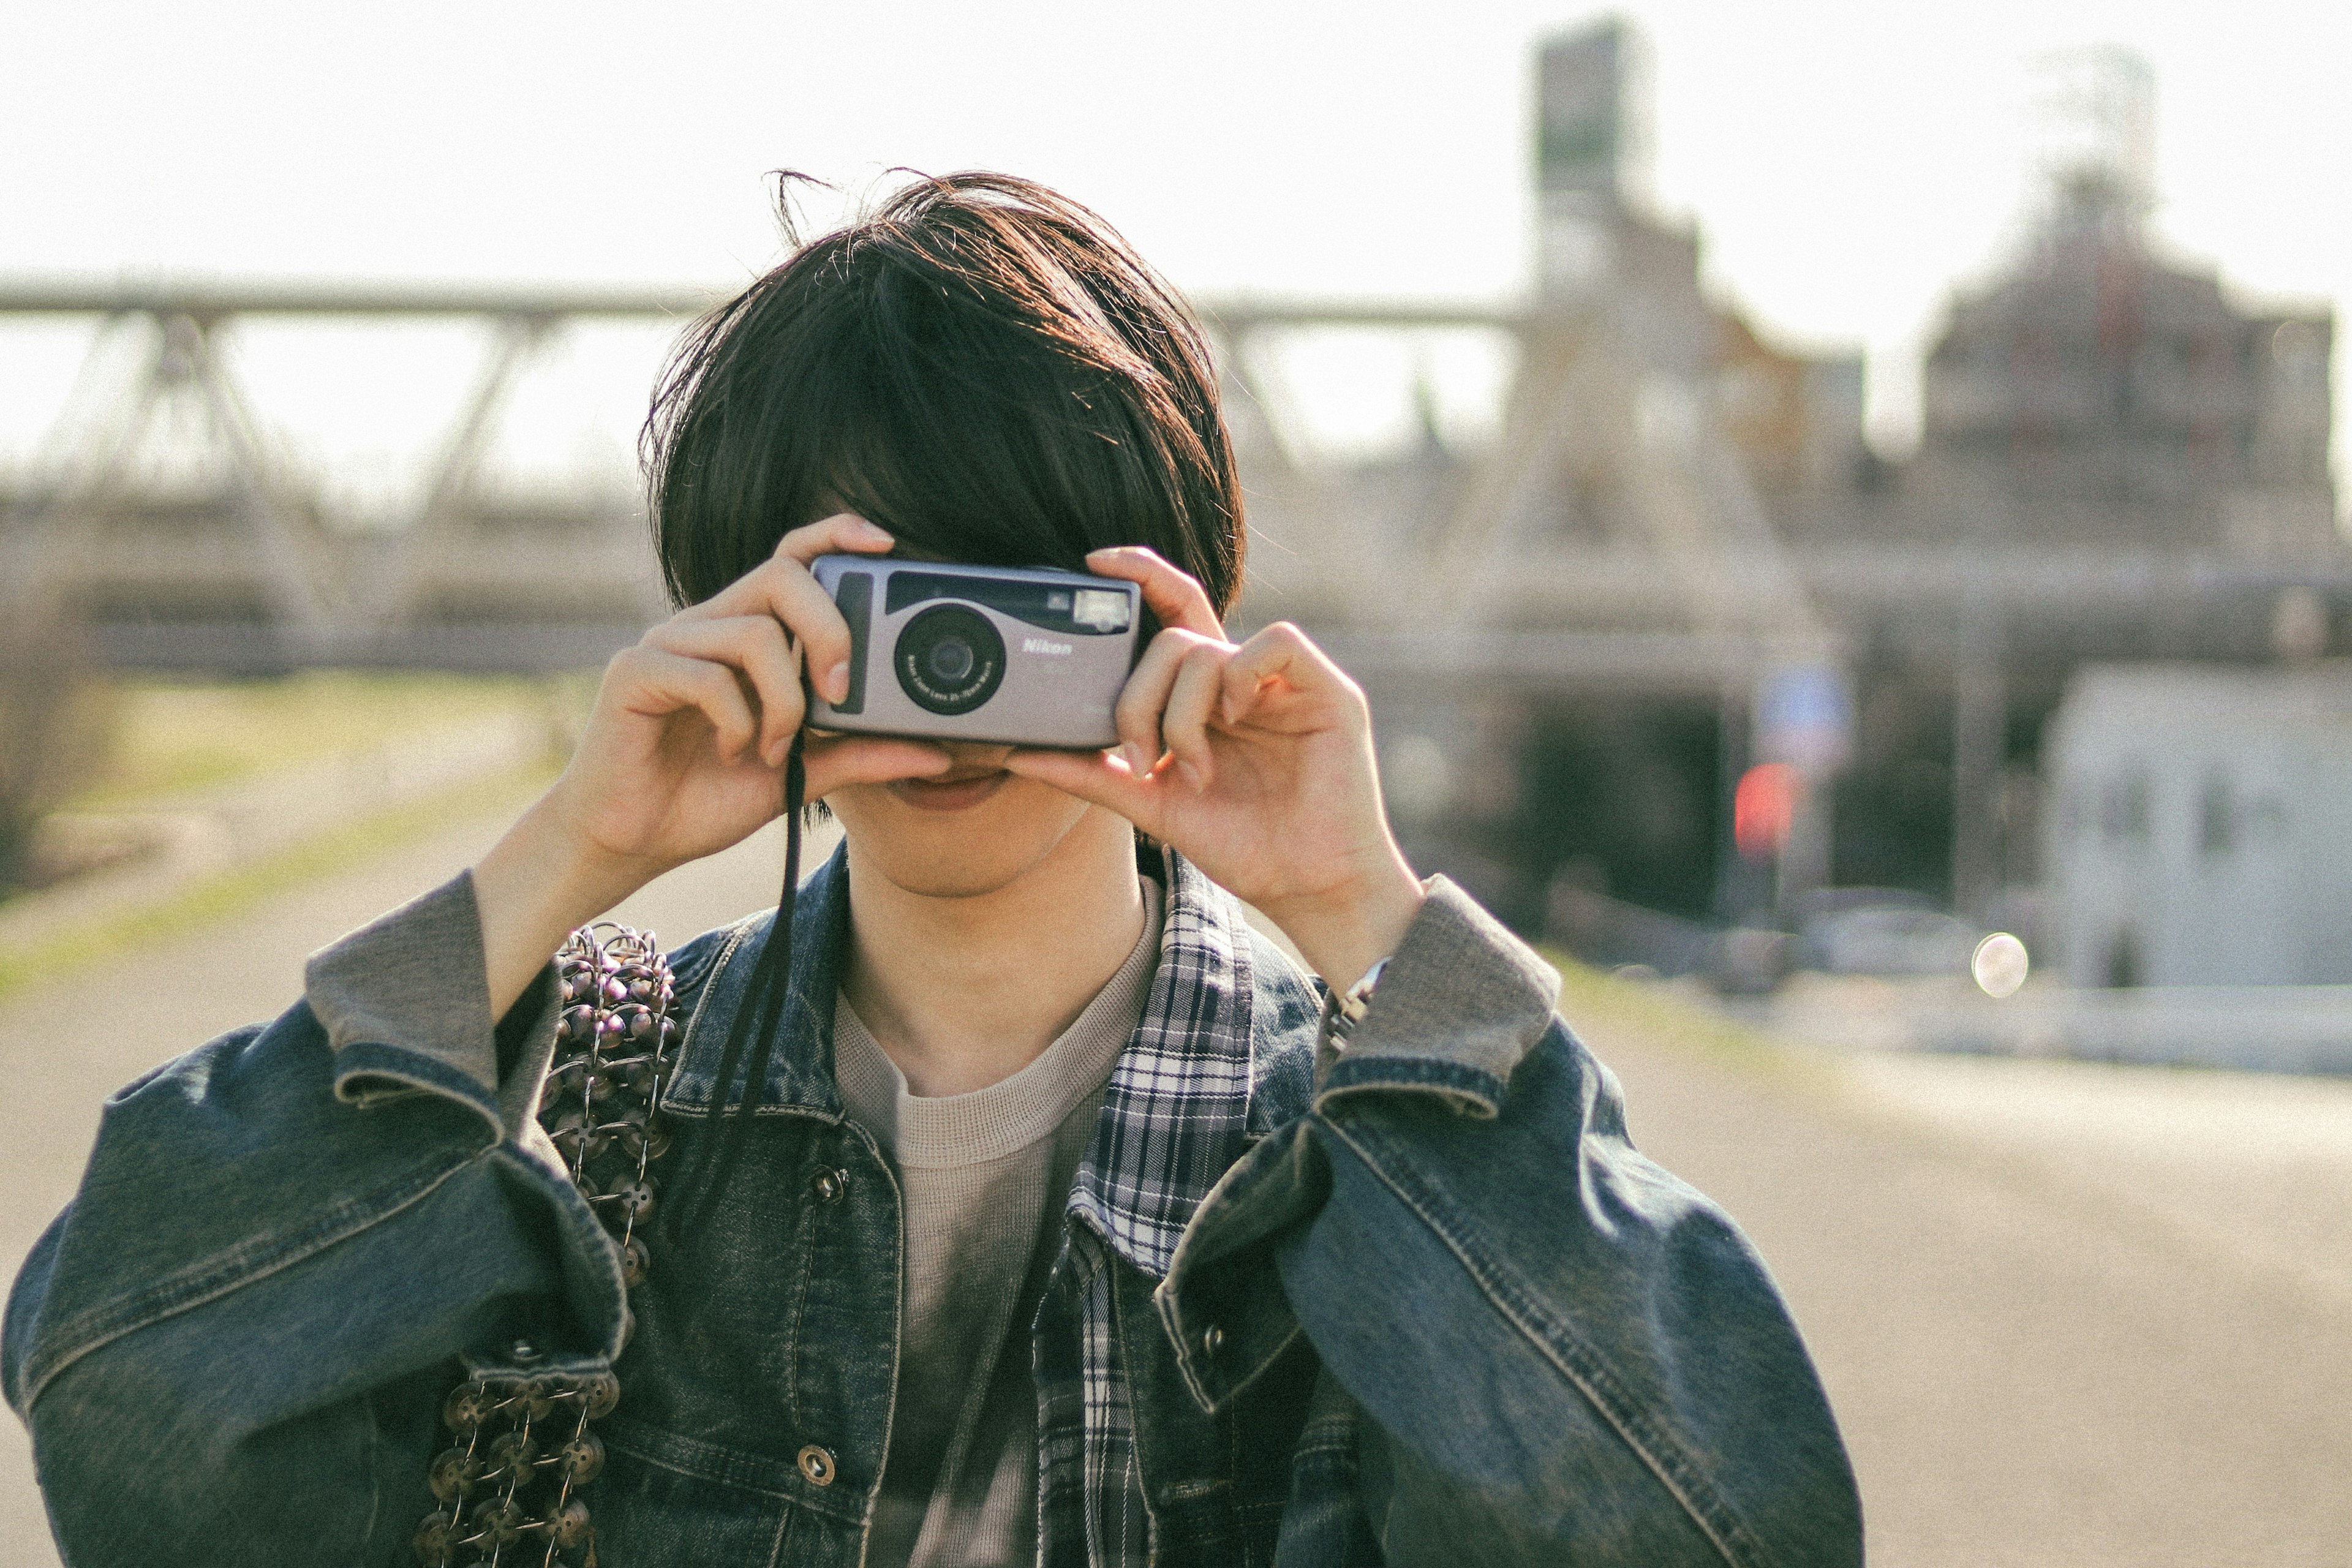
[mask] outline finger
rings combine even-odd
[[[617,698],[624,708],[641,716],[658,718],[689,708],[698,710],[712,726],[720,755],[730,760],[740,757],[756,737],[757,726],[743,691],[731,670],[725,665],[641,645],[615,656],[613,666],[623,676]]]
[[[672,620],[646,634],[646,645],[677,654],[719,662],[741,671],[758,699],[761,754],[772,766],[782,763],[793,735],[804,721],[806,702],[801,686],[798,662],[788,646],[782,626],[771,616],[746,616],[710,620]]]
[[[1360,713],[1365,706],[1360,689],[1293,624],[1277,621],[1244,642],[1223,669],[1221,714],[1225,722],[1237,722],[1252,710],[1269,686],[1279,683],[1303,692],[1324,694],[1348,702]]]
[[[1223,625],[1201,584],[1143,546],[1117,546],[1090,552],[1086,559],[1089,569],[1097,574],[1135,582],[1141,588],[1144,601],[1164,626],[1181,627],[1204,637],[1223,639]]]
[[[1223,644],[1203,644],[1196,647],[1184,658],[1160,721],[1166,745],[1195,790],[1206,789],[1212,779],[1214,767],[1206,727],[1223,692],[1223,671],[1235,651]]]
[[[822,554],[837,552],[873,553],[888,551],[895,543],[894,537],[877,524],[846,510],[789,531],[781,540],[773,554],[774,558],[793,560],[804,567]]]
[[[1161,717],[1184,659],[1206,640],[1195,634],[1172,626],[1156,636],[1130,675],[1114,706],[1114,722],[1126,755],[1129,771],[1139,779],[1150,773],[1164,752]]]
[[[936,774],[952,767],[952,758],[940,746],[908,740],[858,735],[840,735],[811,739],[805,747],[806,799],[818,800],[844,786],[861,784],[880,784]]]
[[[809,672],[812,686],[829,701],[846,696],[852,645],[848,627],[827,591],[811,575],[804,563],[781,552],[705,603],[679,617],[693,620],[722,619],[746,616],[764,616],[779,621],[800,646],[800,666]]]
[[[1006,757],[1003,765],[1009,773],[1042,783],[1081,800],[1109,809],[1148,833],[1157,833],[1159,786],[1137,776],[1121,756],[1112,753],[1016,749]]]

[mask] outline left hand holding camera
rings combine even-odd
[[[1277,622],[1239,646],[1229,641],[1200,584],[1146,548],[1119,546],[1088,555],[1091,572],[1136,582],[1163,626],[1129,679],[1116,708],[1121,747],[1103,753],[1015,751],[1004,764],[1009,770],[1115,811],[1178,851],[1276,923],[1329,984],[1344,989],[1397,947],[1423,899],[1423,889],[1390,834],[1381,802],[1367,702],[1360,688],[1294,626]]]

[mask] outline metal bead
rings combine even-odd
[[[593,1433],[583,1430],[558,1451],[558,1473],[574,1486],[586,1485],[600,1473],[605,1459],[605,1450],[600,1439]]]
[[[560,1550],[568,1550],[587,1542],[593,1533],[589,1511],[584,1503],[576,1498],[567,1501],[551,1521],[551,1533],[555,1546]]]
[[[532,1463],[538,1457],[538,1447],[527,1432],[519,1430],[506,1433],[494,1439],[488,1447],[488,1474],[523,1478],[528,1476]]]
[[[510,1543],[519,1537],[528,1521],[523,1510],[511,1497],[488,1499],[472,1510],[471,1520],[477,1528],[488,1535],[495,1544],[501,1547]]]
[[[819,1202],[829,1205],[837,1202],[843,1195],[846,1184],[846,1173],[828,1168],[821,1170],[812,1178],[811,1190]]]
[[[469,1435],[478,1429],[492,1412],[497,1401],[481,1384],[469,1382],[452,1391],[443,1407],[443,1419],[451,1430],[460,1436]]]
[[[440,1568],[446,1560],[455,1521],[447,1511],[436,1511],[428,1515],[420,1522],[412,1537],[412,1545],[419,1563],[428,1568]]]
[[[479,1471],[464,1448],[452,1447],[442,1452],[433,1461],[428,1473],[428,1485],[436,1500],[446,1504],[458,1501],[478,1478]]]

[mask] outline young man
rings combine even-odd
[[[1857,1563],[1859,1506],[1834,1426],[1803,1349],[1763,1268],[1727,1217],[1632,1149],[1613,1082],[1552,1014],[1555,976],[1454,888],[1413,877],[1385,827],[1362,694],[1295,627],[1224,639],[1242,562],[1241,500],[1201,337],[1171,292],[1089,212],[1024,182],[972,175],[920,184],[761,279],[690,337],[656,402],[652,448],[659,549],[681,612],[612,662],[572,765],[478,867],[312,958],[306,998],[276,1022],[215,1041],[115,1097],[81,1194],[26,1263],[5,1321],[5,1391],[33,1431],[55,1530],[77,1565],[404,1562],[455,1368],[614,1367],[623,1390],[586,1501],[610,1568],[717,1564]],[[560,1011],[550,958],[568,933],[662,871],[733,843],[772,818],[804,693],[842,694],[849,634],[807,566],[821,552],[887,551],[974,563],[1077,566],[1137,582],[1161,626],[1117,705],[1120,748],[1097,755],[813,734],[805,773],[847,840],[798,895],[782,1032],[763,1081],[730,1092],[717,1067],[772,917],[714,931],[675,953],[683,1045],[661,1109],[688,1170],[751,1114],[729,1181],[648,1215],[646,1278],[635,1289],[534,1120]],[[1322,990],[1243,921],[1237,894],[1283,929]],[[498,1560],[542,1562],[536,1536]]]

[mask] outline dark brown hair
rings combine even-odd
[[[979,564],[1079,566],[1089,549],[1144,543],[1198,579],[1222,614],[1240,590],[1244,542],[1242,498],[1205,339],[1181,300],[1098,215],[1040,184],[1003,174],[969,173],[913,181],[861,218],[809,243],[696,326],[677,349],[657,389],[644,441],[658,555],[675,603],[703,601],[767,558],[783,532],[840,509],[857,511],[921,553]]]

